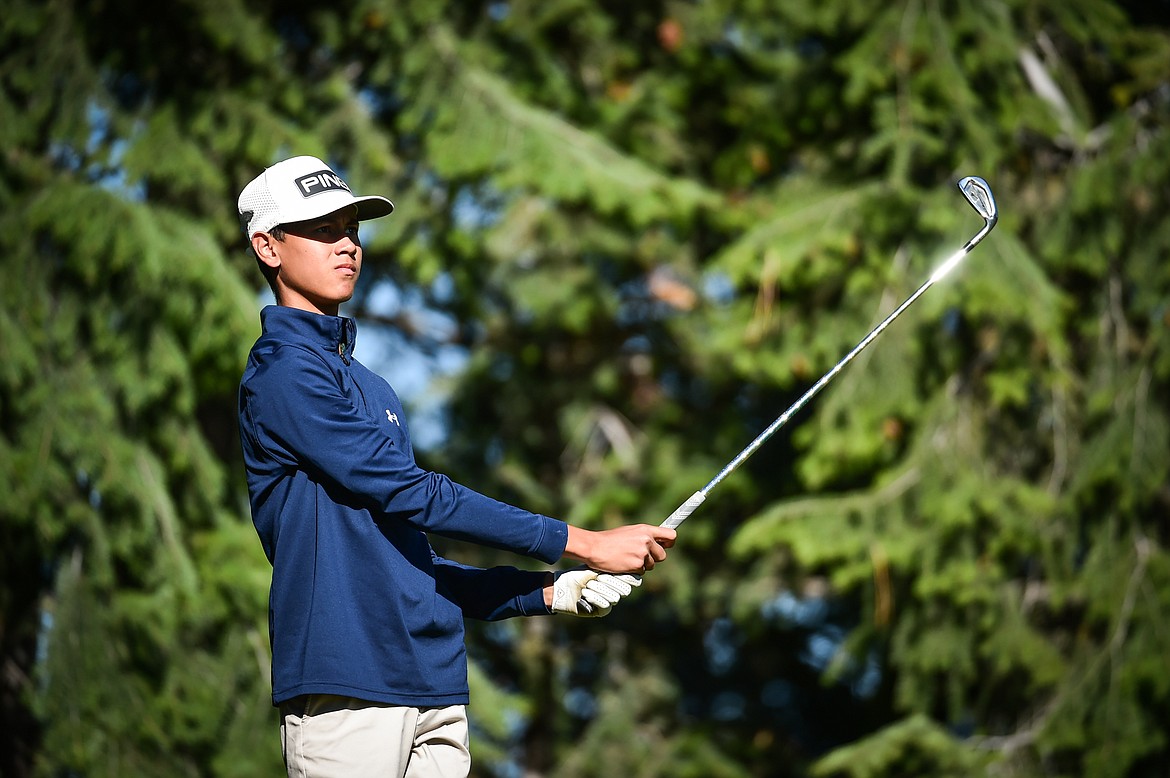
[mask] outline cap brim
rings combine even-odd
[[[357,207],[357,214],[359,221],[383,217],[388,215],[394,211],[394,205],[390,200],[384,197],[378,196],[363,196],[354,199],[354,203]]]
[[[337,212],[343,209],[356,206],[358,221],[378,218],[390,214],[394,209],[392,202],[385,197],[377,196],[367,196],[355,197],[348,192],[334,192],[315,196],[295,210],[290,208],[286,210],[285,217],[279,224],[292,224],[314,220]]]

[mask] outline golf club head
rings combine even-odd
[[[958,186],[971,205],[989,225],[994,224],[998,217],[998,210],[991,189],[984,179],[974,176],[968,176],[959,181]]]

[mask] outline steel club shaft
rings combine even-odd
[[[872,330],[847,354],[815,383],[703,487],[692,495],[663,522],[662,526],[676,528],[703,503],[712,489],[741,465],[815,396],[850,362],[900,315],[932,286],[950,272],[994,227],[998,219],[998,210],[990,188],[982,178],[971,176],[958,181],[958,187],[971,205],[985,221],[983,228],[957,252],[942,263],[918,289]]]

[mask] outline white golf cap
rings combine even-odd
[[[346,182],[320,159],[310,156],[297,156],[274,164],[246,185],[238,198],[238,209],[241,225],[249,238],[258,232],[267,232],[278,225],[304,221],[324,216],[351,205],[357,206],[358,221],[386,216],[394,210],[393,203],[383,196],[354,196]]]

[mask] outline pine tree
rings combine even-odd
[[[972,172],[990,181],[1003,211],[999,226],[958,271],[911,309],[684,524],[673,556],[604,622],[534,619],[471,627],[473,752],[479,774],[598,775],[1155,775],[1169,754],[1167,510],[1170,456],[1167,233],[1170,24],[1158,4],[1078,0],[1062,3],[668,2],[362,2],[343,7],[241,0],[164,4],[13,1],[0,22],[0,214],[6,283],[0,289],[0,488],[2,773],[254,775],[280,770],[268,685],[265,601],[269,571],[249,523],[235,431],[235,382],[257,326],[258,278],[230,210],[240,187],[263,166],[291,152],[323,155],[358,189],[391,194],[398,211],[366,232],[367,281],[347,313],[437,359],[454,348],[468,360],[448,385],[447,438],[423,459],[473,488],[590,527],[659,520],[708,479],[979,227],[952,182]],[[453,557],[489,564],[517,559],[436,539]],[[429,316],[383,309],[379,288],[416,299]]]

